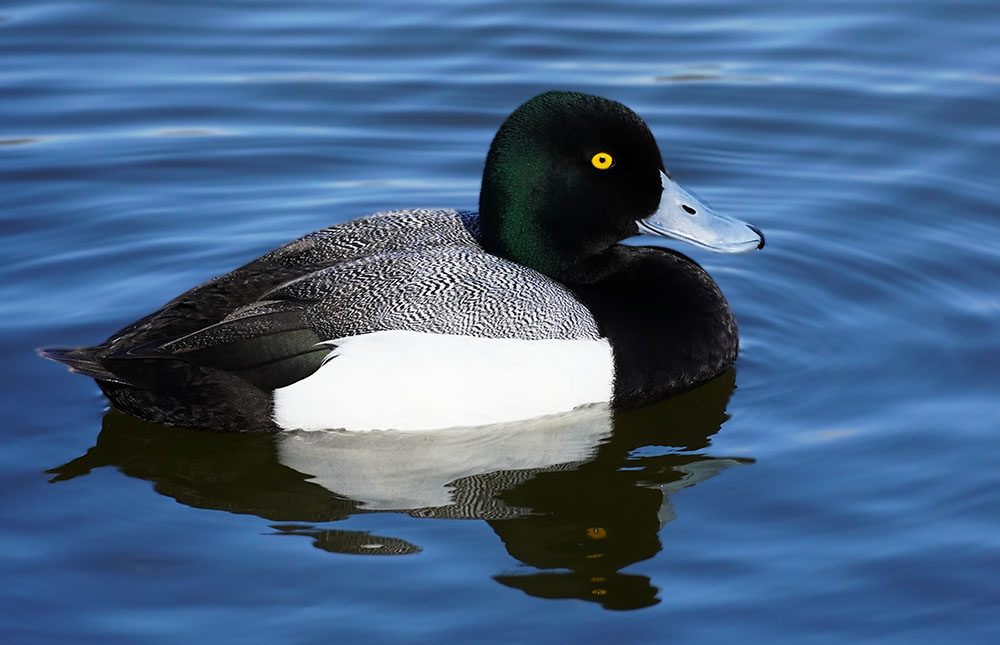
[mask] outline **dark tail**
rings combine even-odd
[[[99,380],[123,383],[123,381],[102,365],[100,359],[91,347],[78,347],[74,348],[40,348],[36,350],[39,356],[67,365],[71,371]]]

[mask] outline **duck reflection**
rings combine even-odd
[[[151,481],[156,491],[189,506],[255,515],[273,521],[275,535],[310,537],[316,547],[330,552],[372,555],[418,554],[420,547],[398,538],[315,526],[364,513],[397,511],[424,518],[478,519],[487,521],[512,557],[525,565],[493,578],[500,583],[541,598],[581,598],[611,609],[634,609],[657,603],[657,590],[646,576],[619,572],[622,568],[654,556],[662,547],[658,536],[662,526],[674,518],[668,496],[748,459],[710,457],[693,452],[705,448],[727,418],[726,405],[735,385],[732,369],[702,387],[654,406],[613,416],[606,408],[591,408],[513,425],[416,433],[293,432],[276,435],[220,434],[158,426],[109,410],[95,446],[84,455],[50,471],[57,482],[86,474],[97,467],[114,466],[127,475]]]

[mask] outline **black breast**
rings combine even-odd
[[[601,333],[609,339],[613,349],[615,369],[614,407],[629,407],[648,403],[691,388],[720,374],[732,364],[737,355],[738,337],[736,324],[725,298],[707,272],[691,259],[678,252],[664,248],[615,246],[617,270],[593,284],[570,286],[574,293],[594,315]]]

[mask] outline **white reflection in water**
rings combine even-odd
[[[451,484],[460,479],[504,471],[536,471],[560,465],[584,462],[593,457],[600,442],[610,436],[612,424],[609,408],[599,405],[516,423],[418,432],[380,431],[357,433],[337,431],[289,432],[278,436],[278,458],[281,463],[300,472],[312,475],[311,481],[335,493],[363,503],[369,510],[405,510],[446,506],[455,503],[455,489]]]

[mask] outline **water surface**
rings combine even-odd
[[[0,250],[0,354],[4,364],[0,558],[0,630],[5,642],[170,642],[190,638],[251,642],[385,641],[500,641],[996,642],[1000,576],[1000,379],[1000,233],[996,160],[1000,158],[1000,35],[994,2],[743,2],[505,3],[47,2],[0,7]],[[728,297],[741,328],[741,355],[733,371],[677,400],[614,417],[602,412],[548,421],[516,432],[428,438],[421,444],[385,437],[237,437],[162,428],[107,411],[94,383],[33,356],[38,345],[91,344],[192,286],[311,230],[379,210],[419,206],[475,207],[485,151],[503,116],[535,93],[556,88],[601,94],[628,104],[648,121],[672,173],[719,209],[764,228],[769,246],[759,253],[730,257],[684,249],[712,273]]]

